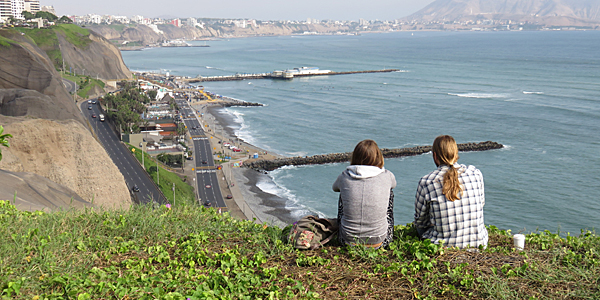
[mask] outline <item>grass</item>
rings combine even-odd
[[[78,88],[77,94],[84,99],[88,98],[91,90],[96,86],[97,86],[103,89],[105,85],[103,81],[95,79],[89,76],[78,75],[76,76],[72,75],[69,73],[61,73],[61,76],[64,78],[74,82],[77,84]]]
[[[312,251],[297,251],[285,242],[285,230],[263,224],[232,219],[229,215],[194,205],[154,206],[135,206],[128,210],[106,211],[99,209],[60,211],[52,213],[18,211],[7,201],[1,201],[0,209],[0,294],[5,299],[305,299],[555,299],[596,299],[600,297],[599,236],[583,231],[581,236],[563,238],[547,231],[528,234],[525,252],[513,250],[511,233],[489,226],[490,243],[487,249],[476,252],[441,247],[415,238],[411,226],[395,226],[395,239],[387,250],[375,250],[359,246],[351,247],[328,246]]]
[[[160,181],[159,187],[169,202],[169,203],[173,203],[173,182],[175,185],[175,204],[185,203],[188,205],[194,205],[196,202],[193,188],[187,183],[182,181],[179,176],[159,166],[158,169],[160,173],[157,177],[156,169],[157,167],[156,159],[144,152],[144,164],[146,169],[153,180],[156,183],[159,176]],[[129,149],[135,149],[134,154],[140,163],[142,162],[142,153],[141,149],[129,145]]]
[[[60,24],[50,27],[59,32],[61,32],[70,43],[81,49],[86,47],[92,42],[89,36],[90,33],[88,29],[82,28],[74,24]]]
[[[4,47],[8,47],[7,48],[11,46],[12,45],[10,44],[15,42],[11,40],[0,35],[0,46]]]

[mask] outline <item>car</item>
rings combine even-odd
[[[92,114],[91,116],[92,118],[96,118],[96,114]]]
[[[234,197],[230,194],[229,193],[226,197],[226,199],[231,199]]]
[[[92,104],[92,100],[88,100],[88,104]]]
[[[203,159],[202,164],[208,164],[208,163],[205,159],[204,161]]]
[[[138,186],[136,185],[134,185],[132,189],[133,192],[139,192],[140,191]]]
[[[188,156],[187,159],[188,160],[193,160],[193,157],[192,156]]]
[[[91,110],[92,108],[92,106],[90,104],[88,107],[88,110]]]
[[[211,188],[211,185],[206,185],[205,187],[208,189],[209,188]]]

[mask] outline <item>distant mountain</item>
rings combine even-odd
[[[438,21],[456,21],[470,19],[497,19],[501,18],[506,19],[519,20],[537,18],[548,20],[548,18],[564,18],[585,21],[600,22],[600,0],[488,0],[436,0],[421,10],[405,18],[409,20]]]

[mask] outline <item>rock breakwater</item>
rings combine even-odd
[[[300,157],[283,158],[271,160],[260,160],[244,164],[245,167],[259,171],[271,171],[287,165],[299,166],[302,165],[308,165],[349,162],[351,156],[351,152],[347,152],[345,153],[337,153]],[[393,149],[381,149],[382,153],[385,158],[391,158],[420,155],[431,151],[432,146],[417,146],[417,147]],[[473,143],[468,143],[458,144],[458,148],[460,152],[483,151],[503,148],[503,145],[496,142],[486,141],[487,142]]]

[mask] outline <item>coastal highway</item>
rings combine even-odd
[[[206,205],[210,204],[211,207],[226,207],[218,182],[217,171],[214,161],[211,147],[209,137],[207,137],[194,111],[186,101],[182,99],[176,98],[176,102],[179,108],[184,123],[187,127],[192,139],[194,151],[196,179],[198,195],[201,202]]]
[[[137,185],[139,192],[132,192],[138,203],[150,203],[155,202],[163,204],[167,202],[163,195],[162,195],[149,176],[134,157],[129,152],[128,148],[122,144],[116,134],[109,125],[108,121],[102,122],[98,117],[101,112],[97,104],[91,104],[86,101],[81,104],[81,110],[85,118],[89,121],[97,135],[101,143],[115,164],[119,169],[124,177],[129,190],[132,191],[133,186]],[[91,117],[94,113],[96,118]],[[96,98],[91,101],[97,101]]]

